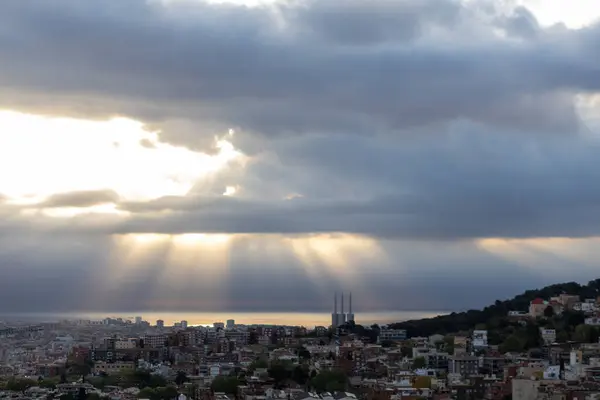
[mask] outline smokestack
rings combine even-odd
[[[341,313],[343,316],[344,312],[344,295],[342,291],[341,298]]]
[[[334,292],[334,311],[333,309],[334,314],[337,314],[337,294],[338,293]]]
[[[349,296],[349,314],[352,314],[352,295],[350,291]]]

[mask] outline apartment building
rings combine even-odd
[[[143,337],[143,341],[144,347],[153,348],[160,348],[165,347],[165,345],[167,341],[167,336],[162,334],[158,334],[160,335],[146,335]]]
[[[407,331],[402,329],[381,329],[379,335],[379,340],[382,341],[401,341],[406,340],[407,336]]]
[[[135,363],[132,361],[129,362],[127,361],[107,362],[101,361],[97,361],[94,365],[93,373],[104,373],[108,375],[115,374],[119,374],[126,371],[132,371],[135,367]]]
[[[449,373],[454,374],[458,374],[464,377],[466,377],[477,374],[479,371],[479,360],[477,357],[468,355],[461,355],[459,356],[450,357],[448,364]]]

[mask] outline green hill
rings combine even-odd
[[[530,348],[539,345],[539,326],[557,330],[557,340],[578,340],[593,339],[598,330],[588,327],[576,328],[584,322],[584,314],[575,312],[566,312],[561,315],[528,322],[525,326],[509,319],[507,315],[509,311],[527,311],[530,303],[534,299],[539,297],[545,299],[562,294],[580,295],[581,299],[600,297],[600,278],[583,285],[575,282],[556,284],[539,289],[527,291],[508,300],[498,300],[492,305],[486,307],[482,310],[470,310],[465,312],[453,313],[436,317],[390,324],[392,329],[406,329],[409,337],[428,336],[435,334],[443,334],[466,333],[476,329],[487,329],[489,344],[503,344],[509,337],[514,344],[514,336],[518,337],[523,348]]]

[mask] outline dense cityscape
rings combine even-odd
[[[1,398],[24,399],[145,399],[262,400],[271,399],[318,400],[492,399],[496,400],[595,399],[600,393],[600,298],[582,298],[576,294],[563,293],[546,299],[537,297],[531,300],[527,310],[508,310],[501,323],[510,335],[498,338],[497,329],[491,330],[480,324],[467,331],[412,337],[408,330],[394,328],[403,324],[360,326],[360,315],[354,316],[349,295],[349,309],[345,312],[342,293],[340,309],[335,296],[331,326],[306,327],[274,325],[242,325],[231,319],[208,326],[189,326],[186,320],[168,326],[161,320],[149,322],[138,316],[131,320],[120,318],[106,318],[102,320],[68,320],[32,325],[3,323],[0,344]],[[563,318],[581,319],[576,327],[565,327],[566,338],[556,327]],[[430,323],[432,319],[406,322],[411,326],[421,323]],[[566,284],[549,287],[554,290],[570,286]]]

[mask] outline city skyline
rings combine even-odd
[[[382,311],[440,312],[478,308],[529,289],[566,281],[586,282],[598,277],[599,244],[600,94],[595,63],[600,27],[600,4],[574,0],[566,10],[549,0],[459,0],[249,2],[110,0],[58,0],[51,2],[0,2],[0,263],[0,313],[301,313],[331,314],[331,293],[353,293],[357,315]]]

